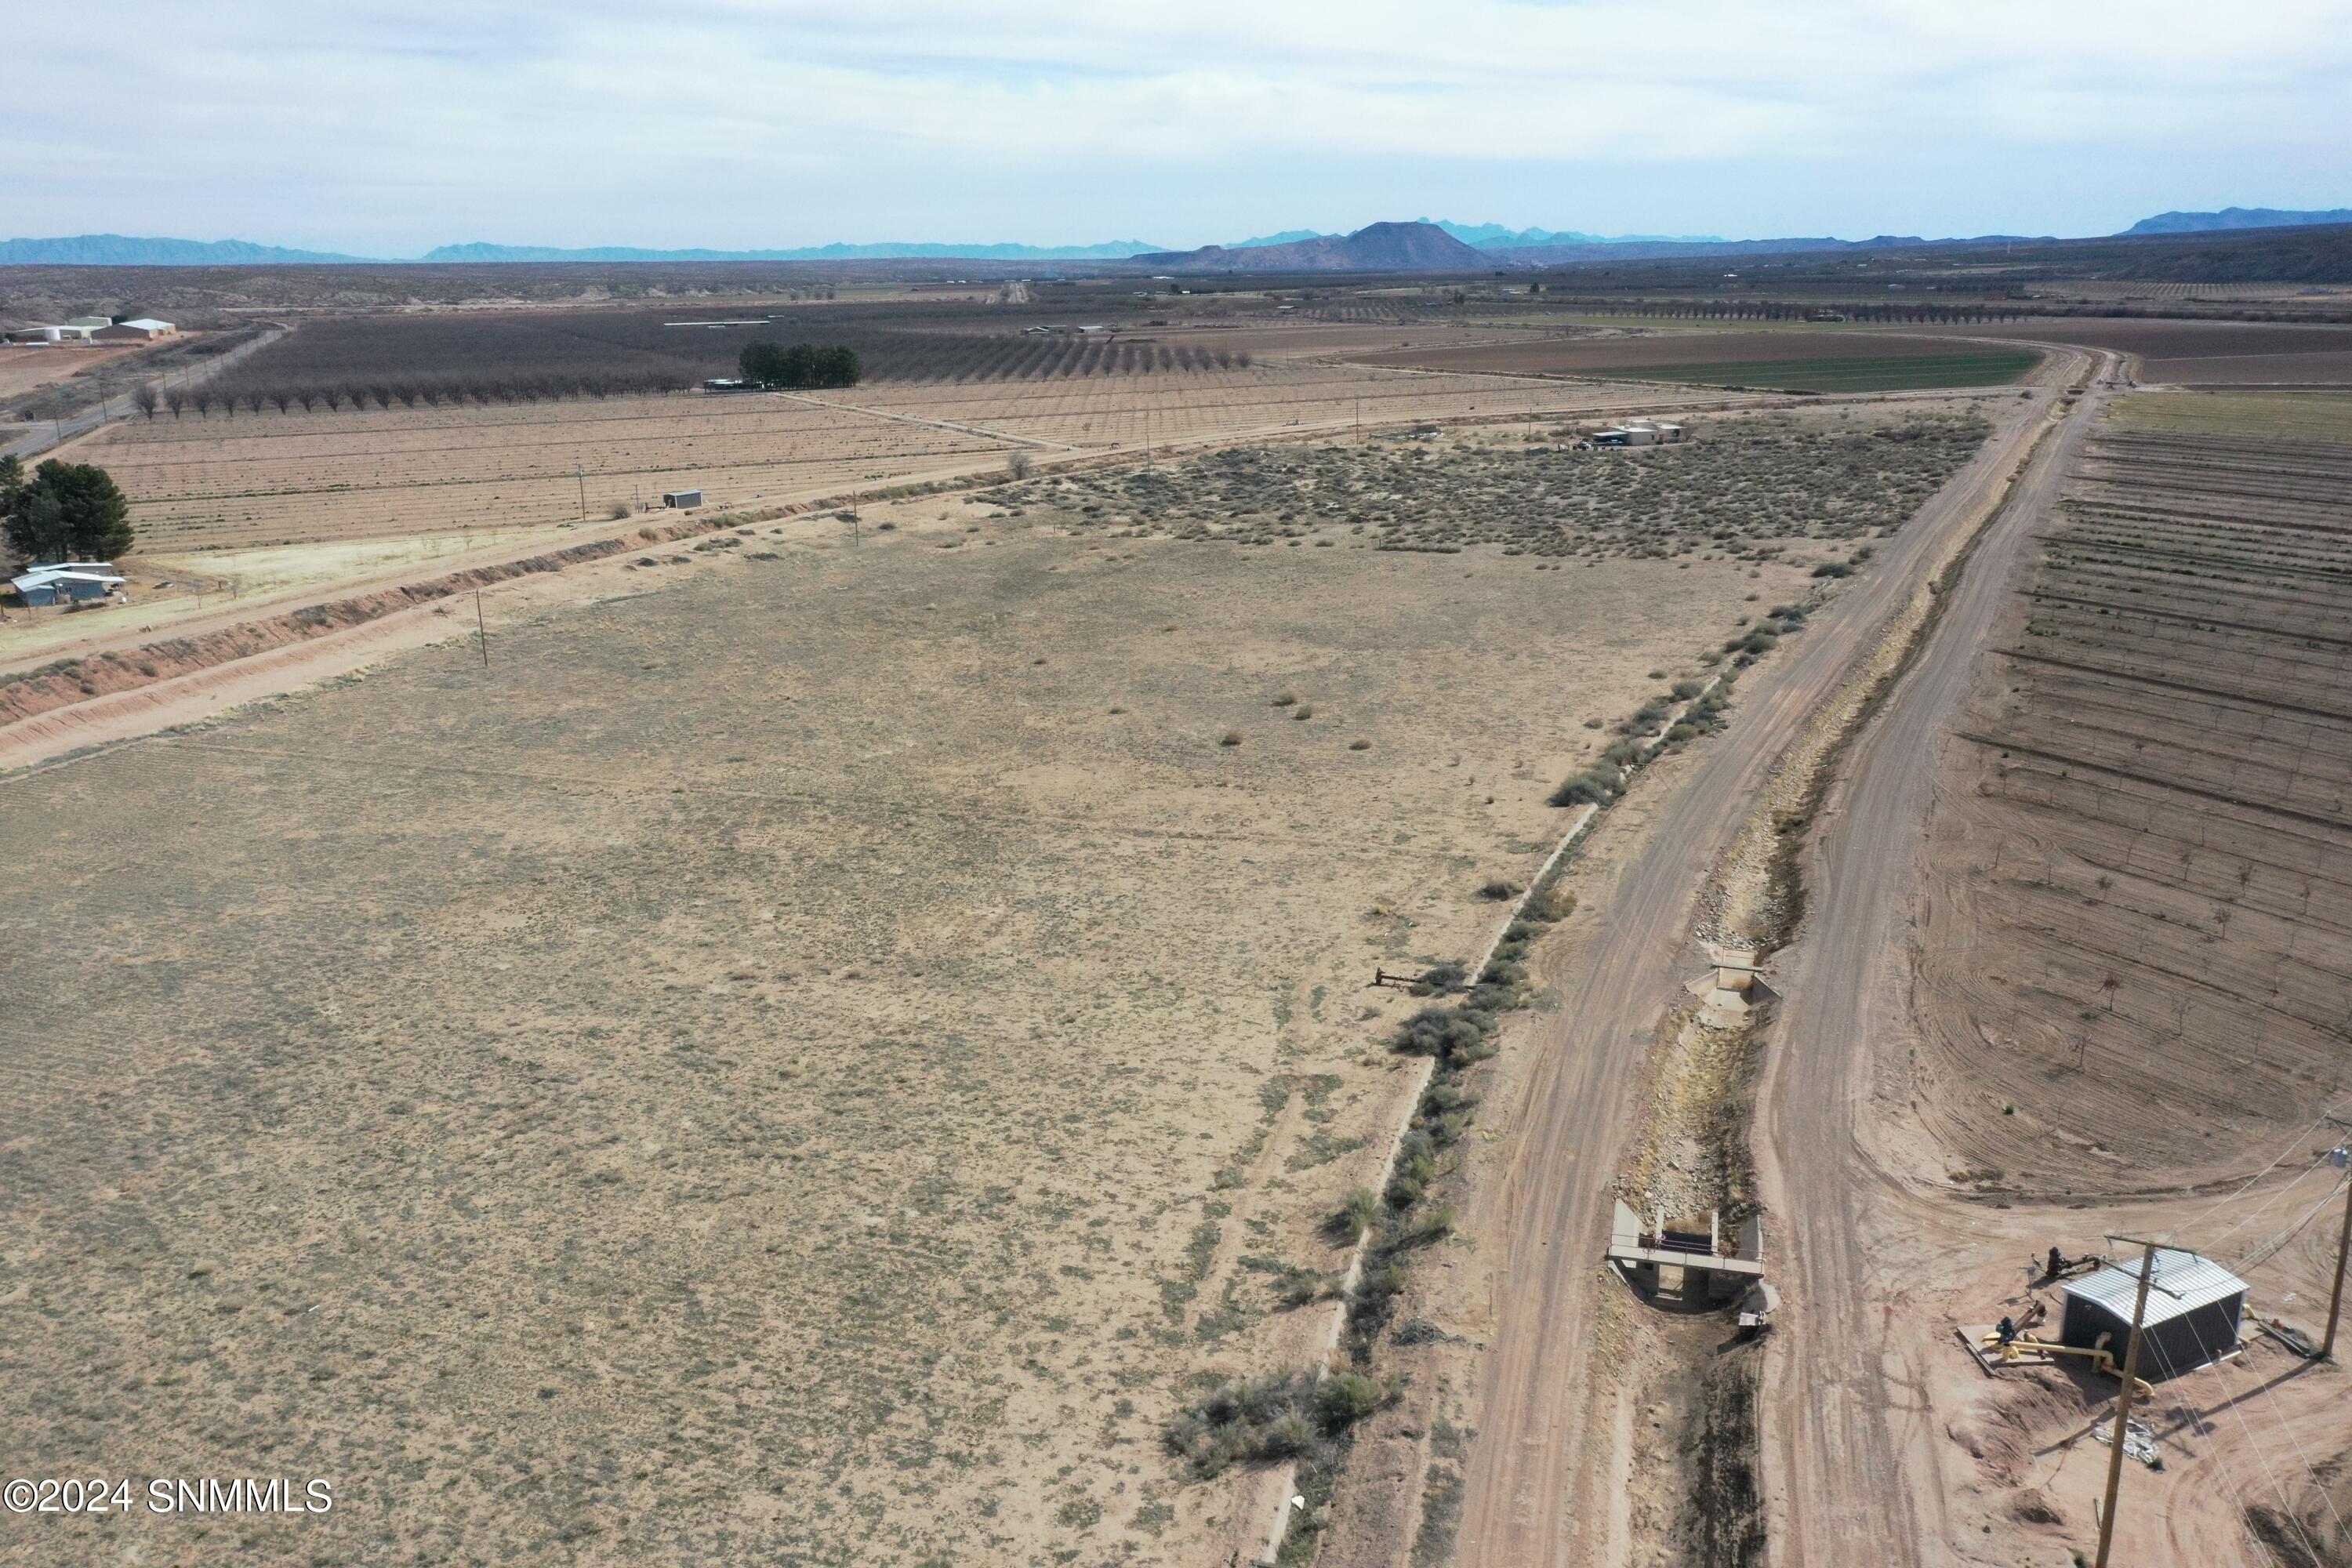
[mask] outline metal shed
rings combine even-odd
[[[699,489],[663,492],[661,500],[666,508],[696,508],[703,505],[703,494]]]
[[[176,330],[172,323],[151,318],[139,318],[99,326],[91,331],[94,339],[105,341],[142,341],[172,335]]]
[[[2158,1247],[2143,1318],[2139,1375],[2153,1382],[2207,1364],[2237,1348],[2247,1286],[2218,1264],[2189,1251]],[[2060,1341],[2072,1347],[2093,1348],[2105,1336],[2105,1346],[2120,1363],[2126,1353],[2140,1268],[2136,1259],[2127,1265],[2109,1267],[2065,1286]]]
[[[23,574],[10,580],[10,585],[26,605],[49,605],[70,600],[90,600],[102,598],[114,590],[127,585],[124,578],[112,573],[108,563],[67,563],[35,566]]]

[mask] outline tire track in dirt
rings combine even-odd
[[[1837,1558],[1898,1565],[1933,1561],[1946,1532],[1933,1415],[1917,1394],[1925,1381],[1893,1343],[1873,1280],[1865,1236],[1901,1199],[1901,1191],[1866,1158],[1857,1142],[1858,1108],[1870,1090],[1872,1044],[1898,1030],[1903,1000],[1898,950],[1887,939],[1916,881],[1918,837],[1934,780],[1924,762],[1968,692],[1979,650],[2005,596],[2021,549],[2057,499],[2061,481],[2102,400],[2095,393],[2074,408],[2054,441],[2037,453],[2002,513],[1990,525],[1914,662],[1859,737],[1803,867],[1812,913],[1782,975],[1783,997],[1758,1101],[1764,1133],[1756,1145],[1766,1196],[1790,1239],[1775,1274],[1784,1296],[1783,1327],[1768,1357],[1765,1442],[1771,1551],[1779,1563],[1816,1563],[1832,1542]]]
[[[1627,857],[1610,885],[1580,889],[1581,901],[1605,922],[1581,947],[1542,954],[1541,979],[1568,1000],[1565,1009],[1535,1024],[1538,1067],[1515,1117],[1521,1144],[1502,1188],[1482,1205],[1493,1230],[1481,1240],[1503,1255],[1458,1546],[1461,1562],[1500,1568],[1591,1563],[1606,1554],[1611,1414],[1597,1397],[1592,1352],[1603,1280],[1599,1258],[1607,1223],[1606,1187],[1636,1123],[1633,1107],[1658,1021],[1679,999],[1684,972],[1696,961],[1695,909],[1706,876],[1746,826],[1789,747],[1885,636],[1887,626],[1988,513],[2045,424],[2047,398],[2027,400],[1882,553],[1880,565],[1818,615],[1795,651],[1742,683],[1740,710],[1727,741],[1704,751],[1654,804],[1643,843]]]

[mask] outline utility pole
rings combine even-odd
[[[478,615],[478,634],[483,664],[486,672],[491,668],[488,652],[486,625],[483,616],[480,590],[477,588],[474,594]]]
[[[2346,1277],[2347,1254],[2352,1254],[2352,1192],[2347,1192],[2344,1220],[2339,1237],[2338,1258],[2332,1289],[2326,1329],[2317,1359],[2330,1360],[2338,1325]],[[2341,1145],[2334,1153],[2333,1163],[2340,1169],[2345,1168],[2348,1158]],[[2352,1127],[2352,1123],[2330,1115],[2324,1119],[2338,1128]]]
[[[2110,1454],[2095,1568],[2108,1568],[2128,1417],[2134,1393],[2141,1340],[2141,1326],[2156,1259],[2157,1243],[2126,1237],[2111,1237],[2109,1240],[2137,1241],[2145,1249],[2134,1307],[2110,1446]]]
[[[576,466],[575,473],[579,487],[581,521],[587,521],[588,513],[584,495],[584,465]]]

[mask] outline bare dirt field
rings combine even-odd
[[[2017,623],[2001,640],[1953,758],[1960,774],[1931,837],[1939,934],[1922,957],[1919,1112],[1966,1182],[1988,1190],[2074,1194],[2202,1180],[2233,1166],[2241,1151],[2352,1085],[2344,1032],[2352,1012],[2352,889],[2335,862],[2351,854],[2352,710],[2338,700],[2347,670],[2345,508],[2352,503],[2352,443],[2194,429],[2195,416],[2225,401],[2143,395],[2085,450]]]
[[[1795,327],[1774,331],[1667,332],[1634,337],[1548,337],[1457,348],[1384,352],[1364,356],[1366,363],[1455,371],[1641,379],[1826,392],[1860,392],[2009,384],[2033,368],[2041,356],[2029,351],[2010,352],[1957,340]]]
[[[1946,621],[1976,628],[1914,672],[1822,816],[1813,930],[1800,942],[1773,1072],[1768,1183],[1792,1222],[1789,1324],[1769,1348],[1767,1480],[1783,1551],[1864,1539],[1877,1563],[2053,1563],[2093,1545],[2115,1381],[2083,1371],[1979,1368],[1956,1336],[2060,1300],[2026,1266],[2047,1249],[2136,1257],[2121,1236],[2161,1237],[2208,1255],[2249,1282],[2248,1319],[2321,1326],[2346,1182],[2326,1156],[2347,1103],[2344,1018],[2352,1003],[2352,952],[2332,878],[2346,847],[2338,596],[2352,437],[2333,401],[2166,393],[2126,397],[2063,466],[2064,500],[2013,534],[2021,570],[1968,578]],[[2157,1390],[2141,1409],[2163,1451],[2160,1472],[2126,1464],[2116,1561],[2333,1563],[2350,1547],[2340,1480],[2352,1441],[2339,1373],[2256,1337],[2228,1364],[2197,1369],[2154,1351],[2140,1368]],[[1886,813],[1890,787],[1925,801],[1926,821]]]
[[[79,446],[77,456],[106,466],[128,493],[144,547],[156,552],[395,537],[563,522],[654,502],[664,490],[699,487],[713,504],[745,506],[987,470],[1018,449],[1048,456],[1152,443],[1197,442],[1320,426],[1516,412],[1660,408],[1658,394],[1542,386],[1502,377],[1409,374],[1346,366],[1265,365],[1252,370],[992,384],[890,384],[823,395],[620,398],[512,405],[219,414],[118,424]]]
[[[0,345],[0,401],[61,382],[112,361],[140,353],[144,345],[132,344],[117,347],[99,347],[30,345]]]
[[[60,1470],[313,1473],[336,1481],[332,1520],[189,1531],[180,1561],[782,1558],[810,1563],[1223,1561],[1231,1494],[1179,1483],[1160,1425],[1199,1377],[1311,1355],[1276,1286],[1335,1260],[1315,1221],[1381,1157],[1403,1075],[1378,1043],[1412,1002],[1365,987],[1370,967],[1464,955],[1491,932],[1482,879],[1528,872],[1562,816],[1544,797],[1607,739],[1600,730],[1809,580],[1798,565],[1694,549],[1670,563],[1618,553],[1562,573],[1490,545],[1446,554],[1385,550],[1334,526],[1330,548],[1263,549],[1078,528],[1087,513],[929,497],[869,509],[855,535],[833,521],[761,526],[595,568],[602,603],[508,625],[405,656],[373,675],[6,780],[0,847],[44,871],[10,903],[0,956],[11,1243],[0,1259],[0,1423],[11,1458]],[[107,1525],[73,1523],[34,1548],[55,1561],[115,1548]]]

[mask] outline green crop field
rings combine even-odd
[[[2036,365],[2042,356],[2030,351],[1997,351],[1886,356],[1833,356],[1580,369],[1576,374],[1598,377],[1817,392],[1874,392],[1948,387],[1997,385],[2011,383]]]

